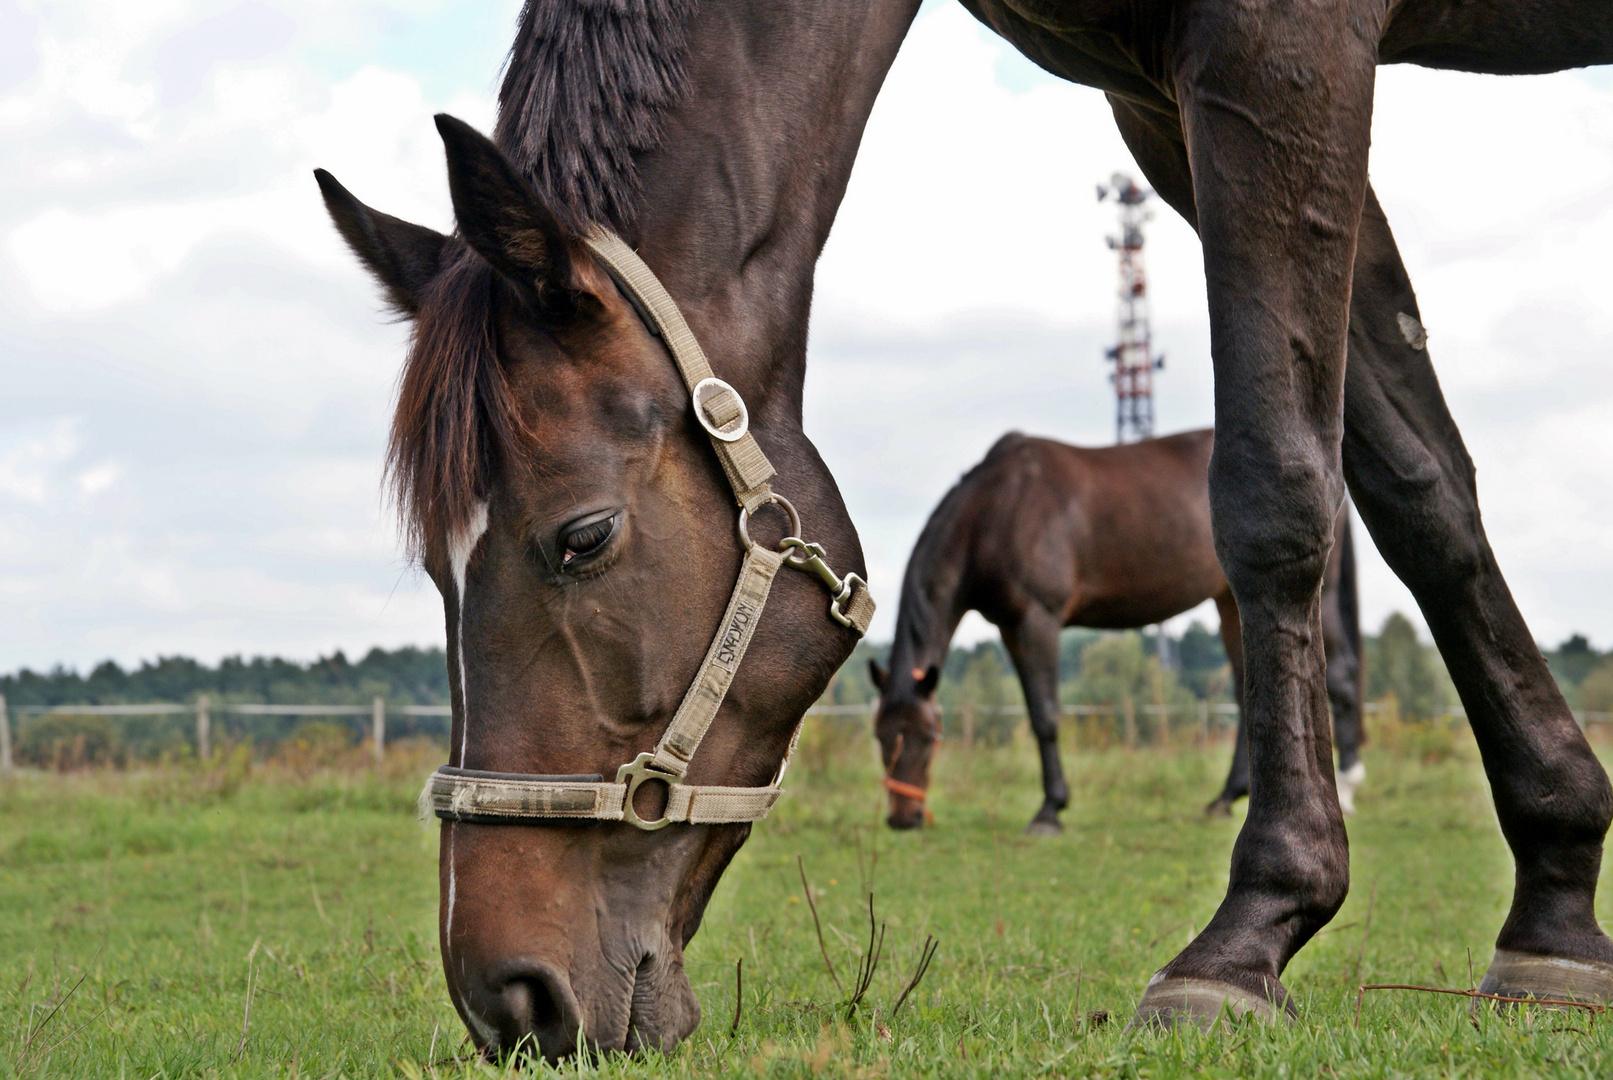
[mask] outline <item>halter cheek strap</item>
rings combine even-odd
[[[612,784],[600,776],[548,776],[487,772],[442,766],[430,775],[420,797],[420,810],[450,821],[539,824],[556,819],[622,821],[648,831],[679,821],[694,824],[749,822],[765,817],[781,794],[780,785],[800,733],[799,722],[772,784],[754,788],[683,784],[682,779],[720,707],[755,632],[778,570],[788,567],[817,576],[830,593],[828,615],[863,637],[876,608],[865,583],[857,574],[835,575],[822,546],[801,539],[800,518],[792,505],[769,487],[776,471],[749,431],[749,413],[737,390],[717,377],[672,298],[642,259],[614,234],[598,227],[585,240],[669,350],[691,397],[697,421],[708,435],[739,506],[738,535],[746,551],[729,605],[693,682],[656,747],[620,767]],[[768,504],[778,504],[790,515],[791,533],[772,551],[752,542],[747,529],[749,516]],[[661,817],[648,821],[638,815],[633,796],[648,781],[666,785],[666,809]]]

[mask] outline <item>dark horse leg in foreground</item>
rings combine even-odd
[[[1358,753],[1365,740],[1363,717],[1363,674],[1356,568],[1351,527],[1347,507],[1340,515],[1321,594],[1321,622],[1327,669],[1327,690],[1331,711],[1333,736],[1338,758],[1336,777],[1340,807],[1346,815],[1354,813],[1354,797],[1366,774]],[[1232,805],[1249,792],[1249,761],[1245,720],[1240,708],[1231,768],[1222,792],[1206,809],[1209,814],[1230,814]],[[1241,639],[1237,629],[1236,604],[1228,604],[1234,630],[1227,632],[1228,611],[1222,611],[1222,637],[1228,644],[1236,700],[1242,701]]]
[[[1478,741],[1516,869],[1514,899],[1483,988],[1542,996],[1613,997],[1613,947],[1593,914],[1603,841],[1613,810],[1609,781],[1563,701],[1503,580],[1481,526],[1472,465],[1438,389],[1412,288],[1364,171],[1371,79],[1360,51],[1341,25],[1333,33],[1337,56],[1306,68],[1336,96],[1332,104],[1274,107],[1269,68],[1231,74],[1189,66],[1179,117],[1110,96],[1122,131],[1152,183],[1201,232],[1211,290],[1220,446],[1212,475],[1219,547],[1244,615],[1252,784],[1249,816],[1235,846],[1228,895],[1205,931],[1154,978],[1137,1018],[1168,1023],[1185,1014],[1207,1023],[1223,1001],[1259,1012],[1288,1001],[1278,979],[1289,958],[1335,913],[1347,890],[1347,847],[1332,797],[1321,680],[1309,674],[1320,655],[1316,602],[1322,546],[1306,538],[1343,477],[1379,550],[1412,590],[1453,676]],[[1596,49],[1573,62],[1613,57],[1613,21],[1561,4],[1554,19],[1581,26]],[[1202,29],[1222,40],[1199,63],[1237,44],[1271,55],[1231,13],[1204,20]],[[1259,213],[1230,181],[1254,168],[1287,179],[1250,188],[1280,202],[1282,213]],[[1270,319],[1226,320],[1279,281],[1293,289]],[[1264,395],[1272,380],[1308,370],[1303,393]],[[1275,508],[1264,521],[1240,512],[1251,498]],[[1277,36],[1306,32],[1279,20],[1266,29]],[[1457,66],[1508,68],[1501,60],[1457,62]],[[1322,142],[1285,141],[1303,129]],[[1514,69],[1553,66],[1539,57]]]
[[[1160,622],[1211,598],[1216,601],[1236,689],[1241,677],[1241,646],[1236,605],[1215,555],[1211,532],[1207,477],[1214,432],[1201,430],[1120,446],[1088,448],[1014,434],[1003,437],[943,498],[925,525],[906,568],[889,671],[870,665],[881,696],[874,724],[885,765],[892,828],[913,828],[925,822],[924,799],[940,720],[933,694],[957,623],[973,609],[997,626],[1018,673],[1041,760],[1044,801],[1026,832],[1055,834],[1070,794],[1057,751],[1059,632],[1064,627],[1131,628]],[[1342,513],[1324,602],[1324,630],[1353,621],[1353,593],[1348,611],[1341,609],[1341,581],[1354,585],[1346,516]],[[1329,635],[1329,684],[1352,688],[1359,669],[1347,644]],[[1211,807],[1221,808],[1248,791],[1247,755],[1240,746],[1223,794]],[[1356,764],[1341,757],[1341,770]]]

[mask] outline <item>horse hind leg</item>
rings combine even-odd
[[[1236,602],[1229,589],[1215,598],[1221,622],[1220,634],[1228,661],[1234,701],[1239,707],[1232,762],[1221,793],[1205,807],[1205,816],[1230,817],[1232,805],[1249,793],[1249,767],[1248,746],[1243,707],[1243,660],[1241,630]]]
[[[1063,772],[1058,746],[1058,676],[1060,620],[1033,601],[1016,624],[1003,626],[1003,640],[1017,671],[1025,698],[1031,728],[1037,741],[1041,767],[1044,801],[1024,831],[1030,835],[1056,835],[1063,831],[1058,815],[1068,805],[1070,794]]]
[[[1355,563],[1348,505],[1341,510],[1335,528],[1334,546],[1322,592],[1322,621],[1327,669],[1327,688],[1332,714],[1334,740],[1338,757],[1335,779],[1342,813],[1351,816],[1355,811],[1354,797],[1365,779],[1366,771],[1358,752],[1363,739],[1359,618],[1356,597]]]
[[[1506,585],[1481,524],[1473,465],[1443,399],[1422,332],[1416,301],[1385,217],[1369,191],[1361,228],[1345,402],[1344,466],[1354,501],[1383,556],[1415,597],[1461,697],[1489,780],[1499,824],[1515,860],[1515,894],[1481,990],[1506,995],[1613,1001],[1613,943],[1597,923],[1595,903],[1605,836],[1613,816],[1613,786],[1572,716]]]

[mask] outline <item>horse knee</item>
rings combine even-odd
[[[1316,593],[1323,579],[1331,545],[1331,513],[1316,500],[1317,505],[1291,505],[1284,514],[1261,517],[1243,510],[1236,514],[1218,513],[1215,520],[1216,549],[1227,579],[1239,601],[1244,620],[1261,608],[1261,601],[1299,601]]]
[[[1320,587],[1334,540],[1334,528],[1344,486],[1336,463],[1319,444],[1299,453],[1288,447],[1225,448],[1218,442],[1210,473],[1214,535],[1217,554],[1240,605],[1248,598],[1267,597],[1280,602],[1310,595]]]

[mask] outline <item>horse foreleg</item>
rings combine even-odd
[[[1032,835],[1053,835],[1062,831],[1058,815],[1069,803],[1069,789],[1063,773],[1058,746],[1058,676],[1060,620],[1033,602],[1016,624],[1003,626],[1003,639],[1020,679],[1031,727],[1038,745],[1045,801],[1024,831]]]
[[[1245,650],[1244,706],[1250,765],[1249,811],[1233,849],[1227,894],[1203,931],[1150,981],[1133,1023],[1214,1025],[1225,1012],[1275,1017],[1294,1010],[1279,977],[1294,954],[1335,915],[1348,890],[1348,846],[1336,794],[1320,615],[1320,588],[1344,491],[1340,458],[1343,382],[1355,237],[1365,191],[1377,36],[1356,5],[1247,2],[1189,5],[1173,63],[1209,292],[1217,417],[1210,494],[1217,553],[1237,601]]]
[[[1346,394],[1344,464],[1352,495],[1379,551],[1414,594],[1461,697],[1488,776],[1501,829],[1515,860],[1514,895],[1482,990],[1511,995],[1613,999],[1613,945],[1597,923],[1594,907],[1605,834],[1613,817],[1613,789],[1562,697],[1508,589],[1481,525],[1473,466],[1443,399],[1428,353],[1416,300],[1383,213],[1369,192],[1361,226]]]

